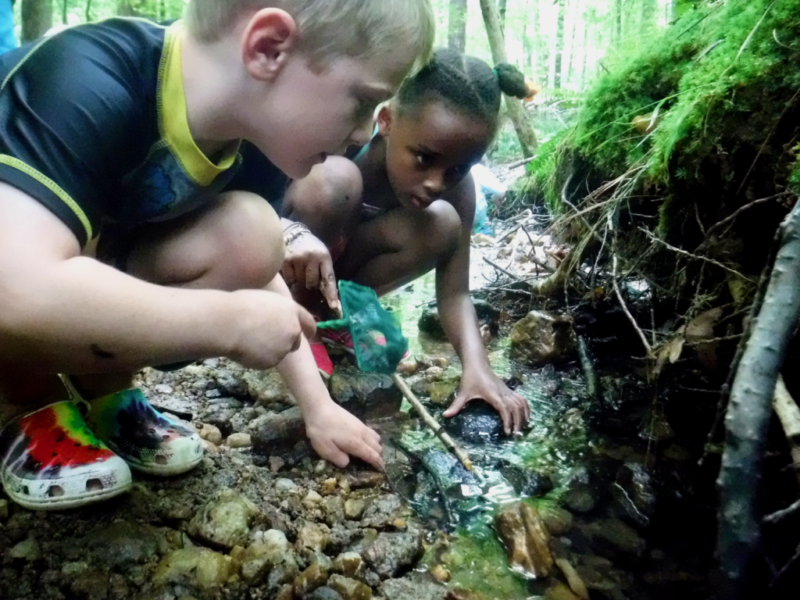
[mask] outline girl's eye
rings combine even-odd
[[[432,159],[430,155],[423,153],[417,153],[415,157],[418,165],[423,168],[426,168],[432,165]]]
[[[460,165],[450,169],[448,175],[451,180],[455,181],[459,181],[464,178],[471,169],[471,165]]]

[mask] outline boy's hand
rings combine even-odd
[[[305,232],[290,243],[287,249],[282,269],[284,280],[289,287],[298,284],[307,288],[320,290],[331,309],[335,310],[340,307],[336,283],[331,256],[326,245],[310,232]]]
[[[506,435],[521,431],[530,419],[530,408],[528,403],[522,396],[511,390],[494,373],[488,370],[477,372],[473,370],[464,372],[459,393],[449,408],[442,414],[446,417],[451,417],[455,415],[470,401],[476,399],[483,399],[497,410],[502,418]]]
[[[384,462],[382,458],[382,448],[379,434],[367,426],[346,410],[330,400],[317,408],[305,417],[306,431],[313,447],[320,456],[342,469],[349,464],[350,455],[360,458],[371,464],[381,472],[384,468]]]
[[[260,369],[268,369],[276,366],[290,353],[298,349],[303,335],[310,337],[314,334],[316,327],[313,317],[302,307],[291,299],[277,293],[258,290],[241,290],[233,293],[239,298],[241,308],[235,322],[238,326],[238,334],[234,341],[233,350],[227,355],[247,368]]]

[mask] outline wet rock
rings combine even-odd
[[[333,562],[333,570],[337,573],[344,575],[345,577],[354,578],[360,575],[363,569],[363,560],[360,554],[356,552],[346,552],[339,555]]]
[[[302,555],[308,555],[314,552],[319,552],[324,550],[327,546],[330,540],[330,530],[326,525],[310,522],[306,522],[299,528],[295,546],[296,550]]]
[[[174,551],[161,560],[153,576],[153,582],[158,586],[169,584],[176,584],[185,586],[191,589],[199,588],[205,590],[222,587],[235,572],[234,561],[229,557],[218,553],[206,548],[198,547],[191,547]]]
[[[275,596],[274,600],[295,600],[295,594],[293,585],[287,584],[283,584],[279,589]]]
[[[449,571],[441,564],[438,564],[430,569],[430,574],[436,581],[441,583],[445,583],[449,581],[451,576]]]
[[[278,403],[290,404],[294,404],[294,400],[286,384],[275,370],[270,370],[266,371],[245,369],[239,377],[244,386],[246,395],[254,400],[256,404],[267,406]]]
[[[296,564],[290,550],[290,545],[283,532],[276,530],[270,530],[260,537],[260,541],[256,541],[247,548],[241,560],[241,571],[243,579],[251,585],[256,585],[262,581],[273,567],[282,563],[288,562]]]
[[[328,582],[328,586],[338,593],[344,600],[371,600],[373,594],[371,589],[363,583],[334,573],[330,578]]]
[[[533,366],[545,363],[558,362],[568,358],[574,354],[577,344],[572,317],[537,311],[532,311],[523,319],[514,325],[510,337],[512,358]]]
[[[42,556],[42,551],[39,543],[32,535],[24,540],[18,543],[8,550],[8,556],[13,559],[20,559],[29,562],[39,560]]]
[[[322,503],[322,508],[324,515],[325,522],[330,526],[334,525],[345,520],[345,500],[340,496],[329,496],[324,499]]]
[[[250,521],[259,512],[254,503],[244,496],[231,490],[223,490],[205,504],[188,526],[189,534],[209,544],[224,548],[228,550],[237,545],[244,545],[250,530]]]
[[[304,498],[303,497],[302,503],[305,508],[309,510],[318,506],[322,501],[322,496],[314,490],[309,490]]]
[[[581,600],[570,588],[562,583],[559,583],[548,589],[545,594],[545,600]]]
[[[663,412],[659,407],[651,410],[649,415],[647,416],[638,435],[643,439],[654,442],[667,442],[675,437],[674,431]]]
[[[609,519],[589,524],[585,528],[586,532],[597,546],[599,550],[610,549],[615,552],[636,557],[641,557],[646,549],[646,543],[633,528],[616,519]]]
[[[394,416],[398,413],[402,400],[402,393],[394,384],[390,376],[374,373],[365,373],[353,367],[337,366],[330,379],[330,389],[331,395],[336,402],[362,420],[370,420]]]
[[[381,533],[363,555],[365,562],[383,579],[394,577],[415,565],[423,553],[421,531],[409,531],[398,533]]]
[[[294,581],[294,592],[298,597],[302,597],[321,586],[327,581],[329,572],[318,563],[314,563],[302,572]]]
[[[387,527],[403,514],[407,511],[401,499],[397,496],[392,494],[386,494],[378,497],[373,500],[365,511],[362,520],[362,525],[366,527],[380,529]]]
[[[324,480],[320,485],[320,493],[327,496],[334,494],[338,484],[338,479],[331,477]]]
[[[574,512],[583,513],[591,512],[596,507],[596,500],[594,490],[589,484],[579,482],[572,485],[565,495],[563,500],[566,506]]]
[[[572,592],[581,600],[590,600],[588,591],[580,576],[570,562],[563,558],[561,559],[556,559],[555,562],[564,575]]]
[[[545,495],[553,489],[553,484],[549,476],[520,466],[508,464],[500,469],[500,473],[509,483],[514,489],[517,494],[521,496],[537,497]]]
[[[398,365],[397,372],[404,375],[412,375],[416,373],[419,368],[419,364],[415,357],[411,357],[401,361]]]
[[[318,588],[313,592],[307,596],[307,600],[343,600],[342,596],[332,588],[325,586]]]
[[[269,456],[269,468],[272,473],[276,473],[280,471],[285,465],[284,459],[278,456]]]
[[[444,600],[447,590],[444,586],[431,581],[427,578],[416,576],[410,576],[398,579],[390,579],[383,581],[380,587],[380,594],[388,600]]]
[[[549,545],[550,537],[543,522],[536,509],[523,502],[519,502],[507,506],[500,510],[495,519],[495,525],[499,535],[507,550],[509,562],[513,566],[517,566],[535,578],[545,578],[551,573],[553,565],[553,558],[550,552]]]
[[[629,463],[622,466],[617,473],[615,482],[612,486],[612,495],[614,499],[615,506],[622,515],[626,517],[634,524],[645,529],[650,523],[656,507],[656,497],[652,478],[643,465],[635,463]]]
[[[348,474],[347,479],[349,485],[351,489],[374,488],[381,487],[385,481],[385,477],[382,473],[375,471],[364,471],[362,472]]]
[[[462,411],[445,422],[445,427],[450,434],[472,443],[496,443],[503,433],[503,427],[502,420],[496,410],[483,401],[473,401],[466,405]]]
[[[447,593],[445,600],[489,600],[484,595],[474,591],[461,588],[456,588]]]
[[[75,578],[70,585],[70,591],[73,598],[83,600],[106,600],[109,595],[109,574],[99,571],[87,571]]]
[[[198,415],[198,420],[218,428],[222,436],[230,435],[235,430],[231,422],[240,412],[244,405],[242,402],[233,398],[216,398],[207,405],[206,409]]]
[[[273,567],[269,573],[267,580],[267,588],[270,590],[279,590],[283,585],[292,583],[299,574],[299,569],[293,557],[287,555],[284,560]]]
[[[252,446],[251,434],[241,433],[235,433],[228,436],[226,443],[230,448],[246,448]]]
[[[300,408],[295,406],[281,412],[267,414],[260,418],[257,426],[253,428],[251,438],[254,452],[266,455],[270,455],[281,450],[285,450],[295,445],[297,441],[306,439],[305,425]]]
[[[437,481],[438,489],[442,490],[450,496],[460,500],[466,497],[471,497],[480,492],[479,482],[473,472],[468,471],[456,457],[450,453],[437,450],[430,450],[422,456],[422,461],[426,469]]]
[[[364,500],[355,498],[346,499],[344,506],[344,513],[346,518],[350,520],[356,520],[361,518],[366,508],[366,504]]]
[[[431,402],[435,405],[440,406],[449,405],[455,396],[461,381],[461,374],[454,372],[444,372],[437,367],[433,367],[425,373],[424,388],[423,394],[429,397]]]
[[[5,521],[9,515],[8,500],[0,499],[0,522]]]
[[[561,536],[567,532],[572,528],[574,520],[572,514],[565,510],[557,506],[548,504],[541,507],[539,511],[547,529],[551,536],[557,537]]]
[[[144,563],[156,556],[159,548],[159,542],[157,536],[151,527],[138,523],[132,523],[120,520],[97,528],[87,536],[95,562],[107,568],[124,567]]]

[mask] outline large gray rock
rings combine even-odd
[[[363,556],[367,564],[383,579],[395,577],[414,566],[423,553],[422,538],[420,531],[410,531],[405,532],[389,533],[380,533],[378,537],[366,551]]]
[[[447,593],[447,588],[440,584],[435,583],[428,578],[411,575],[400,579],[389,579],[384,581],[381,585],[380,592],[385,598],[393,600],[444,600]]]

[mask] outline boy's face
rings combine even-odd
[[[419,109],[399,116],[393,108],[383,107],[380,112],[378,121],[381,134],[386,138],[386,164],[388,177],[393,190],[402,206],[424,209],[463,180],[473,165],[477,163],[486,151],[493,135],[492,125],[452,109],[442,102],[431,101]]]
[[[292,178],[301,178],[307,175],[314,165],[324,162],[327,155],[343,153],[350,144],[363,145],[371,139],[373,114],[378,104],[388,99],[396,92],[412,65],[414,58],[410,53],[401,50],[390,56],[378,56],[366,59],[344,57],[334,59],[321,70],[299,54],[288,61],[274,81],[270,93],[271,101],[265,104],[261,115],[254,115],[254,129],[258,132],[257,139],[250,140],[264,152],[271,161]]]

